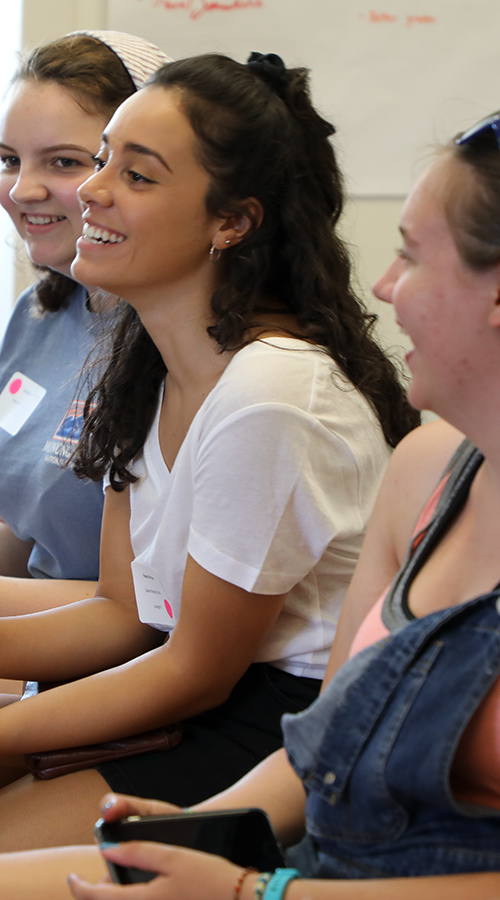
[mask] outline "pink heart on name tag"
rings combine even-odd
[[[173,620],[173,612],[171,606],[167,600],[165,598],[164,600],[164,604],[167,612],[171,619],[172,618]]]

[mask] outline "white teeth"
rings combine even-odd
[[[124,241],[124,237],[96,226],[95,226],[84,223],[82,233],[84,238],[94,243],[119,243]]]
[[[29,224],[36,225],[44,225],[54,223],[60,221],[66,217],[60,216],[26,215],[26,218]]]

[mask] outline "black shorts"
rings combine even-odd
[[[147,753],[134,757],[104,763],[97,768],[112,791],[167,801],[182,806],[195,804],[230,786],[263,759],[282,746],[283,741],[280,720],[285,712],[298,712],[310,705],[318,695],[321,684],[321,680],[294,676],[268,664],[252,664],[237,684],[226,702],[219,706],[183,722],[183,739],[174,750]]]

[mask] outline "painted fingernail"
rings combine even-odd
[[[101,841],[103,842],[100,842],[100,846],[101,850],[114,849],[118,848],[121,845],[117,842],[105,841]]]

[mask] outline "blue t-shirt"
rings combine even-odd
[[[56,312],[40,313],[34,300],[32,287],[22,294],[13,312],[0,352],[0,516],[20,539],[35,541],[27,566],[34,577],[93,580],[98,578],[100,531],[103,501],[102,484],[78,479],[70,469],[60,467],[75,448],[81,429],[85,390],[78,396],[79,378],[82,367],[109,319],[107,315],[101,316],[88,311],[86,290],[76,282],[68,306]]]

